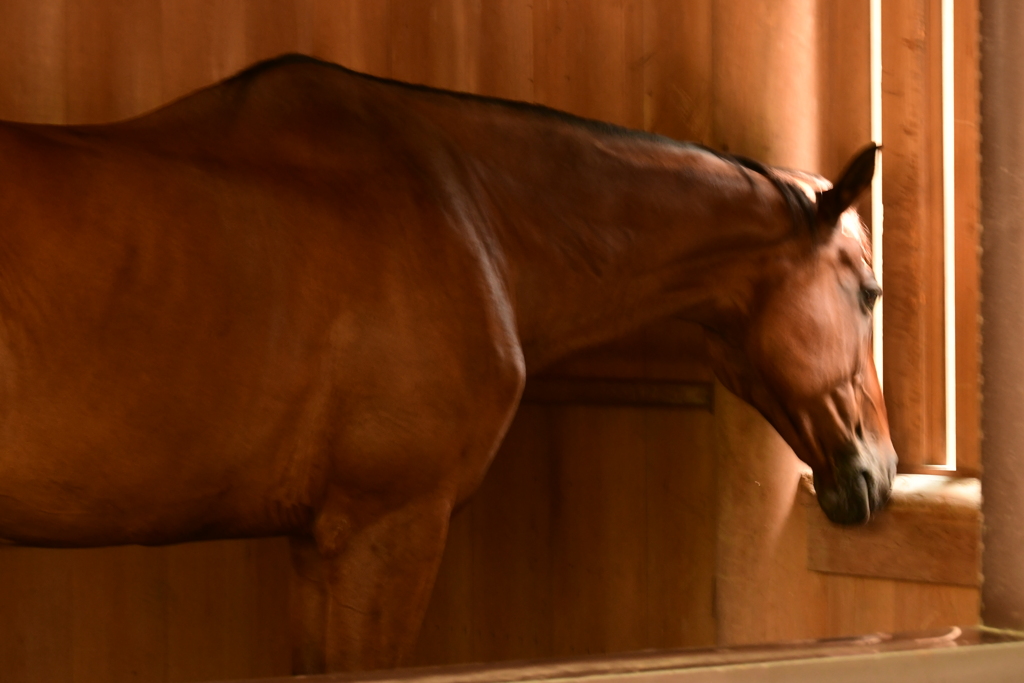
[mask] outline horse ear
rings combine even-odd
[[[830,228],[836,225],[842,213],[847,210],[870,185],[874,173],[877,152],[882,148],[874,143],[870,143],[856,154],[831,189],[817,195],[817,212],[819,224]]]

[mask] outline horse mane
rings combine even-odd
[[[816,195],[832,188],[832,183],[819,175],[794,170],[771,167],[746,157],[726,153],[702,146],[701,148],[719,158],[736,165],[745,171],[749,169],[763,176],[771,182],[782,195],[788,207],[795,226],[813,230],[817,229],[817,212]],[[872,261],[872,248],[870,234],[852,206],[840,216],[839,227],[844,233],[857,240],[868,263]]]
[[[764,177],[772,183],[784,198],[795,227],[811,230],[816,226],[817,216],[816,204],[812,193],[827,189],[831,186],[825,179],[798,172],[775,169],[745,156],[730,154],[696,143],[695,146],[712,155],[736,166],[745,174],[748,170],[753,171]],[[797,176],[807,176],[799,179],[804,183],[793,182]],[[822,185],[825,187],[815,187],[811,185]]]

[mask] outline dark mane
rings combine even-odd
[[[797,228],[804,227],[809,229],[813,228],[816,222],[816,205],[803,190],[767,166],[747,157],[725,153],[702,145],[696,145],[707,152],[744,170],[751,170],[768,179],[781,193],[789,209],[793,222]]]
[[[396,80],[355,71],[334,63],[297,53],[290,53],[259,62],[238,73],[229,80],[235,82],[247,82],[270,70],[292,64],[315,64],[348,74],[355,77],[411,91],[456,98],[460,100],[502,107],[549,118],[599,134],[616,136],[688,146],[690,143],[682,143],[663,136],[572,114],[542,105],[498,97],[474,94]]]
[[[745,173],[749,170],[765,177],[777,188],[784,198],[796,227],[813,228],[816,218],[815,205],[807,196],[804,191],[767,166],[752,159],[719,151],[699,143],[678,141],[661,135],[575,115],[542,105],[497,97],[481,95],[410,83],[354,71],[340,65],[297,53],[289,53],[259,62],[236,74],[229,81],[246,84],[267,71],[291,64],[314,64],[336,70],[355,77],[411,91],[450,97],[466,101],[501,107],[548,118],[601,135],[612,136],[698,149],[737,166]]]

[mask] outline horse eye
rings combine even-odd
[[[873,309],[875,304],[882,293],[881,289],[876,285],[869,285],[861,288],[861,303],[869,312]]]

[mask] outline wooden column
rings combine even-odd
[[[794,506],[802,466],[785,443],[758,413],[718,386],[715,404],[716,440],[719,451],[719,498],[716,600],[719,645],[726,645],[798,638],[825,630],[820,611],[807,607],[824,603],[823,582],[805,571],[805,524],[798,506]],[[720,148],[779,165],[812,170],[819,168],[818,6],[814,0],[726,0],[713,5],[714,143]]]
[[[938,0],[902,0],[882,3],[883,174],[885,279],[884,284],[884,389],[892,436],[902,471],[945,462],[943,269],[942,204],[941,75],[939,55],[942,38]]]
[[[1024,336],[1024,180],[1024,91],[1020,86],[1024,79],[1024,4],[982,0],[982,218],[983,230],[982,282],[984,409],[982,420],[983,508],[985,523],[983,567],[982,618],[987,625],[1003,628],[1024,629],[1024,460],[1024,356],[1021,349]]]

